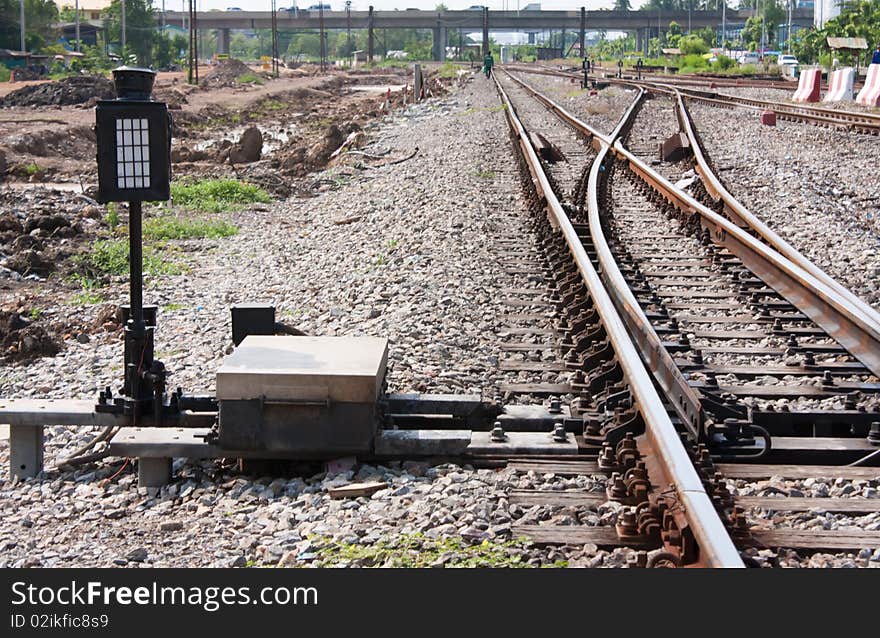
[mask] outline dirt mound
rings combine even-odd
[[[0,357],[8,361],[29,361],[39,357],[56,355],[60,350],[60,344],[54,340],[44,328],[36,323],[24,318],[17,313],[0,310]]]
[[[73,158],[94,157],[96,153],[96,136],[92,127],[84,126],[79,126],[63,129],[47,129],[11,136],[7,141],[9,149],[17,153],[39,157],[64,157]]]
[[[43,277],[62,268],[63,263],[81,243],[90,241],[91,232],[99,226],[94,217],[102,217],[99,207],[89,198],[38,189],[23,192],[13,191],[0,191],[0,229],[0,279],[10,279],[18,280],[29,275]]]
[[[222,62],[205,76],[200,83],[200,86],[205,87],[231,86],[237,83],[237,79],[244,74],[255,75],[255,71],[240,61],[235,59],[229,59]]]
[[[12,92],[0,99],[0,106],[30,106],[73,105],[86,103],[93,99],[112,99],[116,97],[113,83],[108,79],[101,76],[73,76],[61,80],[35,85],[27,86]]]

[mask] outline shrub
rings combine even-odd
[[[703,39],[695,35],[688,35],[680,38],[678,47],[685,58],[692,55],[701,55],[709,52],[709,49]]]
[[[722,71],[727,70],[738,66],[735,60],[729,57],[723,55],[719,55],[716,60],[712,65],[713,69]]]

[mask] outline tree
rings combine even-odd
[[[29,51],[39,51],[56,40],[57,30],[51,25],[58,21],[58,9],[52,0],[25,0],[26,46]],[[19,0],[0,0],[0,47],[15,50],[20,50],[20,5]]]
[[[126,0],[126,45],[137,58],[138,64],[145,66],[151,65],[153,60],[152,53],[156,23],[156,11],[152,6],[149,0]],[[102,14],[104,25],[107,30],[108,41],[121,43],[121,0],[112,0],[111,4]]]
[[[615,0],[613,10],[618,11],[631,11],[631,5],[630,0]]]
[[[701,55],[709,52],[709,48],[700,36],[691,34],[693,35],[687,35],[680,38],[678,47],[682,55]]]

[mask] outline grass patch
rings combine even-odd
[[[104,297],[97,291],[90,289],[84,289],[82,292],[78,293],[71,298],[72,304],[79,306],[85,306],[96,305],[104,302]]]
[[[163,310],[169,311],[173,311],[182,310],[186,308],[185,304],[175,303],[170,303],[163,306]]]
[[[260,85],[264,84],[263,78],[258,75],[254,73],[244,73],[236,78],[236,82],[240,84],[256,84]]]
[[[191,209],[209,212],[218,212],[234,209],[248,204],[260,202],[265,203],[271,201],[270,195],[265,191],[257,186],[232,179],[212,179],[193,182],[186,182],[172,183],[171,188],[172,199],[175,204]]]
[[[176,240],[205,238],[214,239],[235,235],[238,231],[237,227],[223,220],[184,219],[179,217],[164,216],[148,218],[144,223],[143,234],[145,239],[154,240]]]
[[[367,546],[331,540],[316,550],[320,566],[348,565],[354,562],[365,567],[415,568],[436,566],[470,568],[478,567],[507,568],[523,568],[528,566],[518,551],[528,546],[527,541],[521,540],[494,542],[487,540],[475,545],[468,545],[461,538],[431,539],[418,533],[402,535]],[[567,567],[567,561],[557,561],[547,567]],[[321,544],[321,540],[316,538],[316,545]]]
[[[24,172],[29,176],[33,176],[39,174],[42,170],[40,166],[34,162],[32,162],[24,166]]]
[[[35,307],[36,308],[31,308],[27,314],[31,321],[35,321],[39,319],[42,314],[42,309]]]
[[[474,175],[479,178],[484,179],[494,179],[496,175],[495,172],[490,169],[485,169],[481,167],[475,171]]]
[[[75,260],[80,273],[79,280],[84,284],[92,282],[105,275],[126,275],[129,271],[129,249],[127,240],[99,240],[93,244],[91,252],[77,256]],[[152,247],[145,246],[143,258],[144,273],[152,275],[175,275],[183,273],[181,267],[173,262],[164,259],[156,253]]]
[[[260,103],[258,110],[263,111],[277,111],[285,109],[286,107],[285,103],[279,100],[268,98]]]

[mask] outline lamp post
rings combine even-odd
[[[122,66],[112,71],[118,99],[99,101],[96,108],[96,137],[98,172],[98,201],[102,203],[128,201],[129,205],[130,302],[124,328],[124,381],[122,397],[114,401],[109,389],[100,394],[96,410],[131,415],[133,423],[152,406],[155,422],[161,421],[166,377],[164,365],[154,359],[155,307],[143,308],[143,289],[142,201],[167,201],[170,197],[170,164],[171,121],[165,104],[151,100],[151,93],[156,74],[152,70]]]

